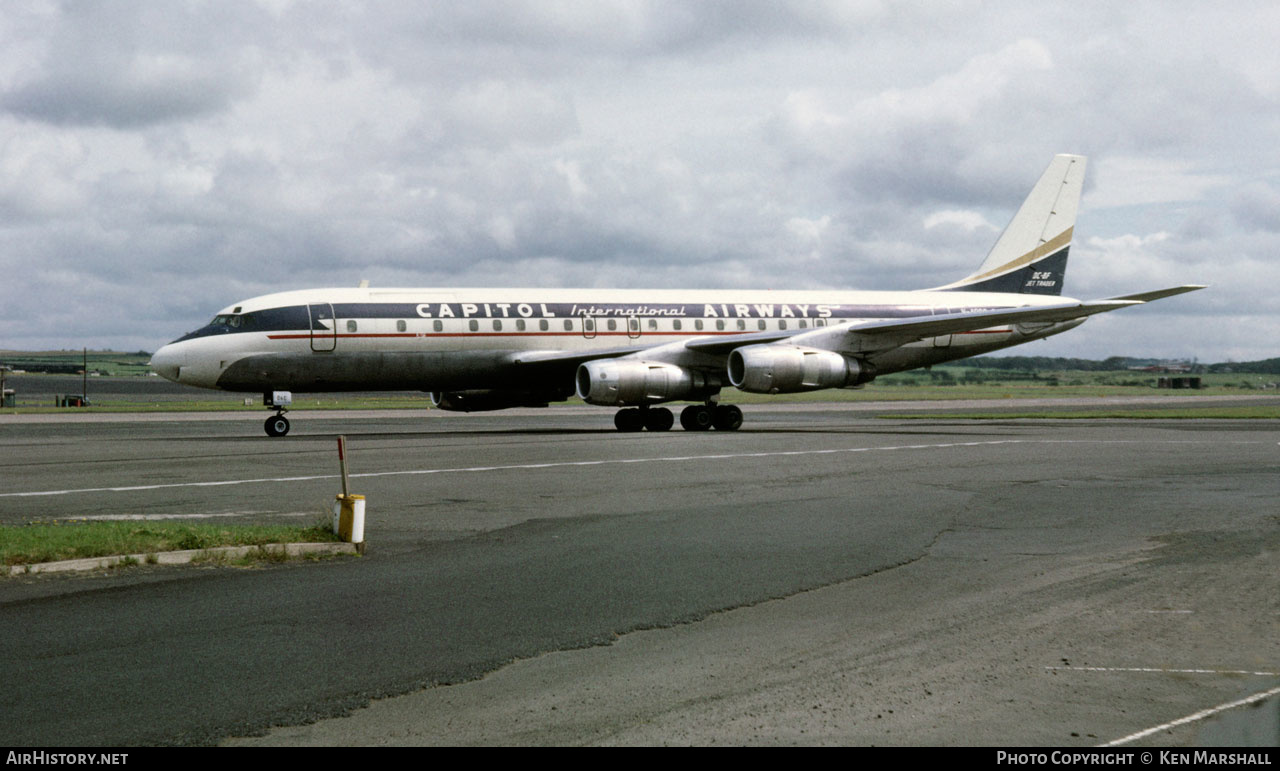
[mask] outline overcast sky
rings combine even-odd
[[[275,0],[52,2],[5,0],[0,24],[0,348],[154,348],[200,325],[234,301],[278,290],[326,286],[512,286],[915,289],[950,283],[976,267],[1055,152],[1087,154],[1088,178],[1066,280],[1066,294],[1088,299],[1188,283],[1211,283],[1207,290],[1096,318],[1077,330],[1008,352],[1056,356],[1142,355],[1247,360],[1280,356],[1280,3],[752,2],[741,0],[328,3]]]

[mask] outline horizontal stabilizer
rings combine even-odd
[[[1106,298],[1110,300],[1120,301],[1129,300],[1143,302],[1148,302],[1205,288],[1208,285],[1184,285],[1182,286],[1169,288],[1111,298]]]

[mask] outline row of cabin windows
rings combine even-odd
[[[724,319],[715,319],[715,329],[719,331],[727,330],[729,321],[735,321],[733,328],[739,331],[747,331],[749,322],[745,319],[728,320]],[[640,320],[636,318],[628,318],[628,331],[636,333],[640,332]],[[596,329],[596,319],[584,319],[585,331],[593,333]],[[529,330],[525,319],[515,319],[515,330],[521,332]],[[348,333],[355,333],[358,329],[358,320],[346,320],[346,329]],[[606,319],[605,323],[608,331],[616,331],[618,327],[618,319]],[[694,331],[703,331],[705,327],[705,319],[693,319],[693,327]],[[657,332],[659,327],[657,319],[647,319],[647,330]],[[502,331],[504,328],[502,319],[493,319],[491,323],[493,331]],[[683,319],[672,319],[672,331],[683,331]],[[433,331],[441,333],[444,329],[444,324],[442,320],[437,319],[432,322]],[[564,331],[574,331],[574,320],[566,318],[562,322]],[[546,319],[539,319],[538,329],[545,332],[550,330],[550,322]],[[396,328],[398,332],[407,332],[407,322],[403,320],[396,320]],[[480,320],[470,319],[468,325],[470,331],[479,331]],[[789,327],[787,319],[776,319],[778,330],[787,330]],[[756,326],[758,330],[768,330],[767,319],[758,319]],[[795,319],[798,329],[809,328],[808,319]],[[827,319],[813,319],[813,327],[822,327],[827,325]]]

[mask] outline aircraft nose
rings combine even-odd
[[[179,383],[180,368],[187,362],[185,352],[180,344],[169,344],[163,346],[152,355],[149,365],[154,372],[168,380]]]

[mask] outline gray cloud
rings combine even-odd
[[[1037,346],[1039,354],[1153,353],[1268,358],[1280,330],[1267,289],[1280,275],[1276,262],[1280,58],[1266,34],[1280,14],[1265,2],[1202,10],[1195,4],[950,5],[825,2],[528,2],[322,4],[286,2],[155,3],[139,2],[30,4],[0,22],[0,246],[2,347],[156,347],[238,299],[279,289],[328,285],[501,285],[910,289],[944,284],[976,266],[1054,152],[1083,152],[1092,164],[1066,289],[1085,298],[1204,280],[1216,286]]]
[[[230,19],[209,11],[208,5],[174,6],[141,2],[121,2],[108,4],[70,3],[58,6],[52,34],[46,39],[41,63],[36,70],[0,91],[0,108],[23,118],[61,125],[134,129],[221,112],[253,89],[253,66],[236,47],[224,47],[208,36],[210,28],[233,37],[241,24],[224,25],[249,19]]]

